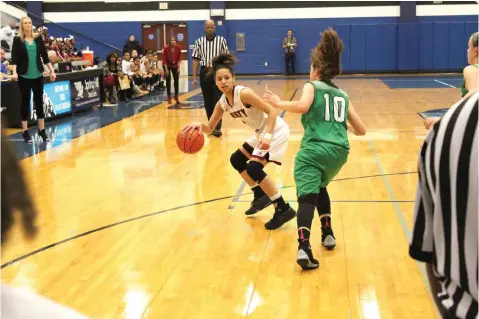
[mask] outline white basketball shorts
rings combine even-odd
[[[264,133],[264,130],[257,134],[252,135],[249,139],[245,142],[254,148],[252,155],[252,157],[267,160],[281,166],[282,161],[288,145],[288,140],[290,133],[289,127],[286,123],[281,117],[277,117],[275,127],[272,136],[271,144],[269,150],[262,150],[258,148],[262,137]]]

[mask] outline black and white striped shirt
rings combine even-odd
[[[414,225],[408,254],[414,259],[432,264],[433,272],[443,290],[436,296],[446,311],[457,318],[477,318],[478,310],[478,145],[478,92],[473,95],[455,104],[429,132],[422,146],[419,158],[419,180],[416,197]]]
[[[196,40],[192,55],[193,58],[200,61],[200,65],[208,67],[212,65],[212,60],[220,54],[229,52],[227,45],[226,39],[221,36],[215,35],[212,40],[208,40],[206,36],[201,37]]]

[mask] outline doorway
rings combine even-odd
[[[163,48],[168,44],[171,37],[175,37],[178,45],[181,47],[181,60],[182,58],[180,74],[187,75],[188,73],[188,50],[187,27],[187,23],[171,23],[167,24],[143,24],[142,29],[142,45],[145,51],[151,50],[157,53],[159,60],[162,60],[163,56]]]

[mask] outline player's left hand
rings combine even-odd
[[[275,107],[281,102],[281,100],[278,95],[274,94],[272,91],[268,90],[266,90],[263,96],[264,99],[269,103]]]
[[[51,82],[54,82],[56,78],[56,76],[55,72],[51,72],[50,74],[50,78]]]

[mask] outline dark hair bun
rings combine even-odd
[[[234,76],[234,72],[233,67],[236,63],[237,62],[237,58],[231,53],[223,53],[213,59],[212,64],[212,68],[208,71],[208,75],[212,73],[215,74],[219,70],[224,68],[228,69]]]
[[[223,65],[231,68],[236,64],[237,60],[235,56],[233,54],[229,53],[223,53],[213,59],[212,64],[213,68],[215,68],[215,70],[218,66]]]

